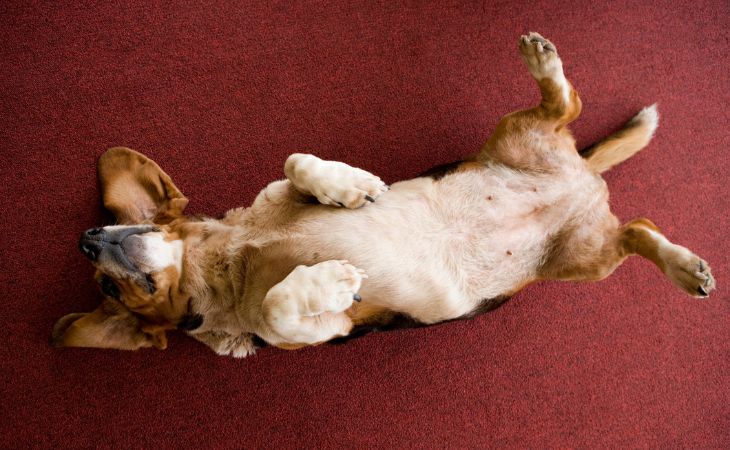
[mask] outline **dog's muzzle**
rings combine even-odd
[[[98,260],[103,251],[121,252],[121,243],[128,237],[132,235],[150,232],[156,229],[154,226],[134,226],[132,227],[121,227],[110,230],[105,228],[92,228],[82,233],[79,243],[79,248],[84,255],[93,262]]]

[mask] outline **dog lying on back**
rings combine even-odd
[[[259,340],[286,349],[318,344],[367,327],[386,327],[401,319],[424,325],[473,315],[492,308],[535,280],[599,280],[609,275],[629,255],[637,254],[651,260],[674,284],[693,297],[706,297],[716,285],[707,263],[686,248],[670,242],[651,221],[641,218],[622,225],[609,209],[607,187],[600,174],[639,151],[649,142],[659,122],[655,105],[642,110],[625,128],[580,155],[566,126],[580,115],[581,99],[566,78],[554,45],[534,32],[520,38],[519,49],[543,96],[539,106],[505,116],[478,154],[425,176],[387,186],[377,176],[339,162],[324,161],[312,155],[294,154],[284,164],[285,179],[266,186],[250,207],[231,210],[220,220],[184,216],[187,200],[159,166],[141,154],[125,148],[111,148],[100,159],[98,168],[105,206],[115,215],[120,225],[89,229],[80,237],[79,248],[93,262],[105,301],[93,312],[66,315],[55,324],[51,340],[57,346],[110,348],[131,350],[146,347],[166,348],[166,331],[180,328],[221,355],[246,356],[254,351]]]

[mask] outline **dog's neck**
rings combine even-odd
[[[182,286],[192,297],[194,312],[202,314],[204,318],[203,325],[192,334],[214,330],[236,335],[246,331],[238,319],[235,309],[240,300],[245,279],[245,257],[238,243],[241,231],[216,221],[207,221],[198,225],[186,235]]]

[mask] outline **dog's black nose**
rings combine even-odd
[[[88,230],[84,233],[87,236],[95,236],[99,234],[104,232],[103,228],[96,227]]]
[[[83,240],[79,242],[79,247],[82,252],[87,257],[92,261],[96,261],[96,260],[101,252],[102,243],[94,241]]]
[[[79,249],[92,261],[96,261],[100,255],[104,242],[102,238],[105,232],[103,228],[91,228],[83,233],[79,242]]]

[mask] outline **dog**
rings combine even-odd
[[[292,154],[284,164],[285,180],[273,182],[260,192],[250,207],[230,210],[219,220],[183,215],[188,200],[156,163],[134,150],[118,147],[107,150],[97,163],[105,207],[115,215],[119,224],[84,231],[78,245],[95,267],[104,300],[94,312],[64,315],[53,327],[52,342],[55,346],[133,350],[145,347],[167,348],[166,331],[180,329],[221,355],[246,357],[264,343],[288,350],[356,335],[362,330],[382,329],[405,324],[425,325],[472,316],[493,308],[535,280],[600,280],[612,273],[629,255],[640,255],[654,263],[674,284],[693,297],[706,297],[716,287],[708,263],[686,248],[669,241],[651,221],[642,217],[622,225],[609,209],[607,187],[600,174],[635,154],[649,143],[659,122],[655,104],[640,111],[623,129],[579,154],[567,125],[581,113],[581,99],[566,78],[555,45],[535,32],[519,39],[519,50],[542,94],[539,106],[505,115],[479,152],[460,162],[438,168],[416,178],[388,186],[377,176],[340,162],[326,161],[309,154]]]

